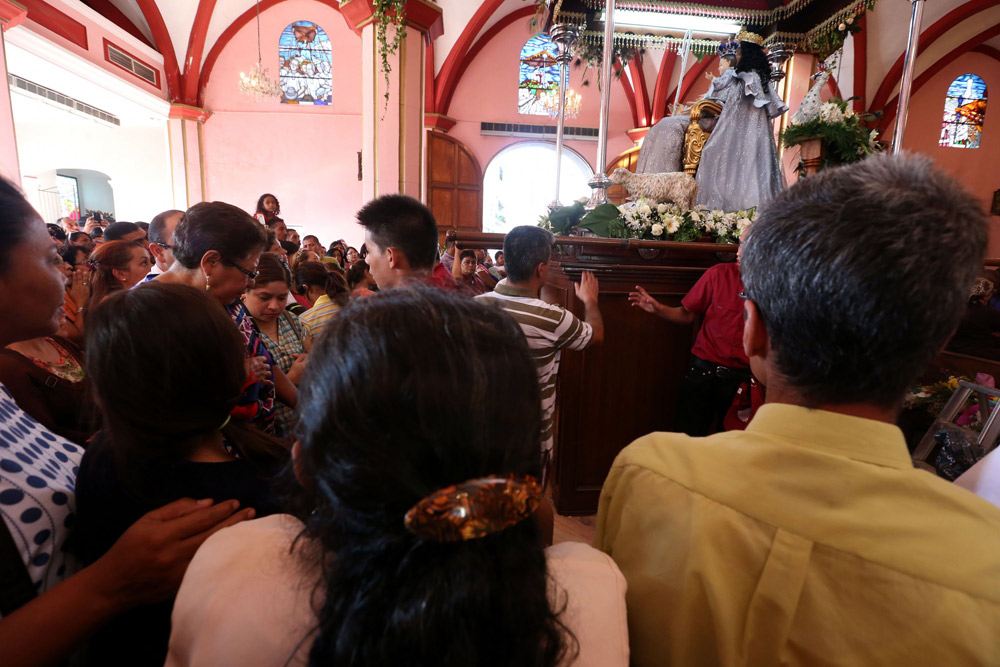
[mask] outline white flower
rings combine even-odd
[[[690,211],[690,218],[694,223],[700,222],[701,219],[700,214],[697,210],[694,210]]]
[[[662,215],[663,214],[668,211],[669,207],[664,203],[660,203],[657,207],[657,212]]]
[[[823,121],[833,123],[837,123],[844,120],[844,113],[838,105],[832,102],[826,102],[820,108],[820,116]]]
[[[744,232],[751,224],[752,221],[747,217],[742,217],[737,220],[736,226],[740,233]]]
[[[651,230],[651,234],[655,236],[662,236],[664,229],[663,225],[657,223],[652,225]]]
[[[617,208],[620,214],[624,215],[628,215],[628,210],[627,206],[623,204],[624,205],[619,205]]]
[[[871,149],[874,150],[877,148],[878,131],[876,129],[872,129],[869,135],[868,144]]]
[[[846,30],[846,26],[844,23],[840,23],[838,26],[838,30],[841,31],[842,31]]]
[[[667,225],[666,229],[669,234],[673,234],[678,231],[681,223],[680,219],[674,216]]]
[[[849,25],[853,24],[854,17],[848,17],[846,20],[846,24]]]
[[[647,204],[643,203],[638,207],[638,213],[643,216],[648,216],[651,214],[652,210]]]

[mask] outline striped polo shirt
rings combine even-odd
[[[485,302],[496,303],[517,321],[523,332],[536,365],[540,386],[542,414],[542,451],[547,454],[553,449],[554,431],[553,419],[556,397],[556,381],[562,349],[582,350],[590,343],[593,333],[593,328],[562,307],[544,302],[532,291],[509,286],[505,279],[496,286],[495,291],[475,297]]]
[[[299,315],[299,318],[314,338],[318,336],[329,321],[342,307],[335,302],[331,301],[327,295],[323,294],[318,298],[310,309]]]

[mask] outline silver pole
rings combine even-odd
[[[566,83],[569,63],[572,58],[570,51],[572,46],[578,39],[579,29],[573,24],[556,24],[550,30],[550,37],[556,45],[559,51],[557,58],[560,64],[559,94],[560,98],[556,142],[555,197],[548,207],[551,212],[562,207],[559,197],[561,181],[561,162],[563,151],[566,97]]]
[[[911,0],[912,7],[907,48],[905,53],[904,66],[897,106],[897,113],[894,127],[891,152],[895,155],[901,152],[906,121],[911,94],[913,75],[916,61],[922,15],[925,0]]]
[[[681,86],[685,75],[687,71],[688,63],[691,50],[692,31],[690,29],[685,32],[682,44],[681,52],[682,58],[682,65],[676,89],[675,98],[672,113],[677,109],[680,102]]]
[[[588,182],[592,190],[592,195],[586,207],[589,210],[607,202],[607,190],[611,183],[605,172],[607,157],[607,136],[609,119],[614,35],[614,14],[615,0],[606,0],[602,71],[602,80],[603,84],[600,111],[600,122],[598,140],[596,171],[595,176]]]

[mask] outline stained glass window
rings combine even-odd
[[[948,89],[945,103],[942,128],[939,145],[943,147],[972,148],[979,148],[987,101],[987,86],[982,78],[974,74],[964,74],[953,81]]]
[[[332,101],[332,58],[330,42],[326,33],[319,25],[309,21],[297,21],[284,28],[279,39],[279,82],[282,93],[280,102],[288,104],[330,105]]]
[[[527,41],[520,53],[519,72],[518,113],[529,115],[549,115],[542,102],[542,97],[548,93],[553,92],[558,96],[559,76],[559,66],[556,61],[557,47],[546,34],[540,33]]]

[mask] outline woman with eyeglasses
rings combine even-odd
[[[156,280],[162,283],[188,285],[202,291],[226,309],[242,334],[245,345],[247,379],[240,399],[233,411],[234,418],[252,422],[267,433],[272,433],[276,399],[294,408],[298,391],[276,365],[251,317],[239,297],[257,275],[257,262],[267,243],[266,230],[244,211],[232,205],[221,202],[202,202],[189,208],[175,230],[173,253],[176,262]]]

